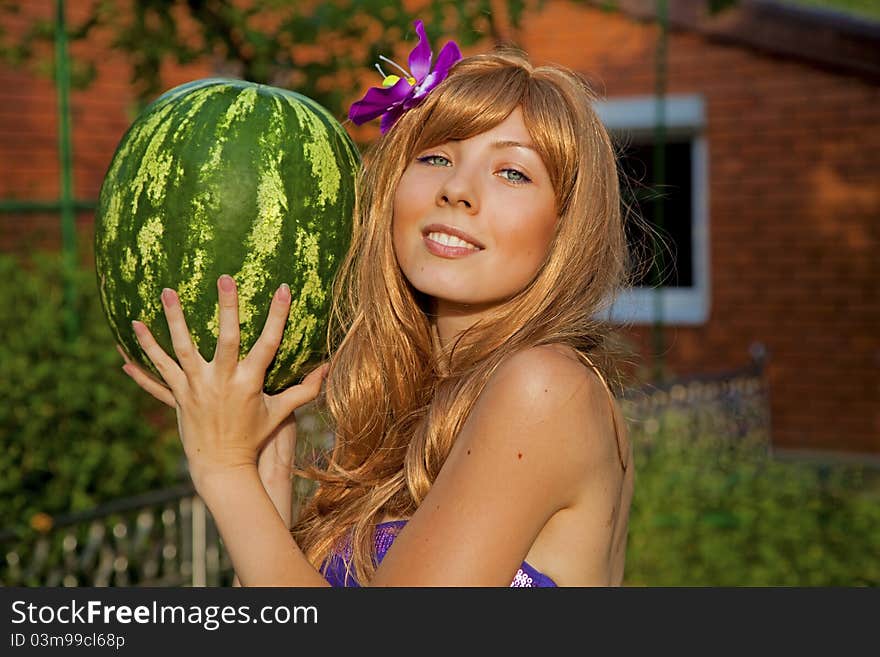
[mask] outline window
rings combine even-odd
[[[671,324],[703,324],[708,318],[710,303],[708,240],[707,150],[703,130],[705,124],[703,99],[698,96],[669,95],[665,100],[666,135],[664,181],[662,188],[656,186],[653,156],[654,146],[654,127],[657,102],[653,96],[610,100],[596,103],[597,112],[618,148],[621,169],[630,182],[621,189],[629,204],[649,223],[656,227],[655,206],[661,204],[660,231],[669,248],[663,250],[664,275],[659,286],[654,285],[654,270],[646,271],[632,288],[621,293],[610,311],[610,319],[638,324],[659,321]],[[650,244],[650,239],[629,222],[626,233],[636,251]]]

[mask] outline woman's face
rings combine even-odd
[[[434,299],[438,313],[466,306],[467,314],[492,308],[520,291],[532,280],[547,253],[556,222],[555,194],[542,158],[530,146],[530,136],[524,124],[520,108],[516,108],[503,122],[494,128],[466,140],[448,142],[418,153],[404,171],[394,197],[392,230],[395,254],[404,274],[414,287]],[[448,237],[435,235],[453,229],[464,232],[465,241],[475,243],[480,249],[445,251],[442,242]]]

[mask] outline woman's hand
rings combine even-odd
[[[292,508],[293,482],[291,478],[291,471],[294,464],[297,439],[296,414],[292,414],[279,425],[266,442],[260,452],[257,465],[260,480],[286,526],[290,527],[292,523]],[[123,368],[132,379],[155,398],[172,408],[176,408],[175,398],[168,387],[157,382],[136,364],[130,360],[121,347],[117,344],[116,348],[126,363]]]
[[[297,436],[296,417],[292,413],[271,435],[261,450],[258,459],[258,471],[262,482],[271,496],[274,489],[279,489],[286,478],[289,482],[289,474],[294,464]],[[173,394],[167,386],[160,384],[129,358],[122,348],[117,344],[116,349],[125,362],[123,369],[136,383],[155,398],[176,410],[176,402]]]
[[[286,526],[290,527],[292,523],[292,507],[293,485],[291,471],[295,461],[295,453],[297,441],[297,430],[295,413],[286,418],[269,437],[260,452],[257,465],[260,480]],[[130,359],[118,344],[116,348],[126,364],[123,368],[140,386],[154,397],[172,408],[176,408],[175,398],[168,387],[157,382]]]
[[[179,366],[159,345],[144,324],[133,322],[138,341],[166,382],[166,388],[129,361],[124,369],[146,391],[176,409],[180,435],[194,481],[198,489],[199,480],[214,473],[233,468],[258,465],[258,456],[266,452],[267,464],[281,454],[291,458],[295,447],[295,432],[291,440],[289,429],[274,434],[282,423],[292,417],[295,409],[311,401],[317,396],[329,365],[325,364],[313,371],[300,383],[276,395],[265,395],[262,390],[265,373],[279,346],[290,306],[290,293],[286,286],[279,288],[272,301],[268,318],[261,335],[248,355],[239,362],[239,330],[237,294],[233,278],[223,275],[218,282],[220,328],[214,359],[207,363],[192,343],[175,291],[166,289],[161,296]],[[270,438],[281,438],[285,445],[275,444],[275,449],[264,450]]]

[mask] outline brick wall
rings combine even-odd
[[[773,57],[745,47],[713,42],[693,32],[672,32],[669,43],[668,92],[703,94],[706,100],[710,187],[709,223],[712,303],[709,321],[701,327],[667,327],[667,362],[680,374],[739,367],[747,360],[749,344],[758,340],[768,346],[774,446],[880,453],[880,310],[876,253],[880,210],[880,85],[805,63]],[[518,38],[536,63],[557,62],[583,72],[607,97],[653,94],[656,26],[566,2],[549,1],[541,14],[530,16]],[[0,68],[0,199],[54,200],[59,195],[55,91],[49,81],[31,74]],[[114,149],[133,118],[129,66],[117,56],[102,58],[96,82],[87,90],[72,93],[75,197],[95,200]],[[0,250],[15,250],[57,246],[60,237],[56,214],[0,215]],[[164,88],[213,73],[209,62],[186,68],[168,67],[163,76]],[[91,213],[78,214],[81,244],[91,245]],[[646,355],[651,351],[649,329],[635,328],[631,334]],[[107,34],[77,47],[105,53]]]
[[[877,256],[880,229],[880,85],[790,59],[782,59],[740,46],[713,42],[693,32],[671,32],[668,43],[668,92],[703,94],[706,101],[709,162],[709,209],[711,310],[708,322],[702,327],[669,327],[665,335],[671,369],[680,374],[737,367],[746,362],[749,344],[757,340],[768,346],[774,446],[880,453],[880,269]],[[649,94],[654,92],[654,56],[658,27],[565,2],[548,2],[545,11],[532,19],[520,37],[535,63],[558,62],[585,73],[608,97]],[[634,334],[645,353],[650,353],[650,332],[643,328]]]
[[[61,190],[58,151],[58,101],[53,81],[30,70],[19,70],[0,65],[0,200],[57,201]],[[71,57],[97,59],[97,77],[87,90],[72,90],[70,96],[72,135],[74,199],[86,201],[97,201],[103,179],[117,145],[135,117],[136,97],[131,85],[132,67],[122,56],[111,53],[109,33],[93,31],[88,41],[71,44]],[[48,212],[0,213],[0,249],[7,251],[57,247],[60,243],[59,214]],[[4,26],[11,34],[22,30],[35,18],[53,19],[54,3],[24,3],[21,17],[4,16]],[[201,62],[185,67],[170,65],[163,69],[163,83],[165,90],[189,80],[211,75],[212,69],[210,62]],[[83,260],[88,260],[91,248],[93,216],[89,211],[77,212],[78,237]],[[92,3],[67,2],[68,25],[79,25]],[[52,48],[43,51],[44,65],[52,65]]]

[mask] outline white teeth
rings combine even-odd
[[[428,238],[448,246],[459,247],[465,247],[475,251],[480,249],[474,245],[460,239],[458,237],[443,233],[437,232],[428,233]]]

